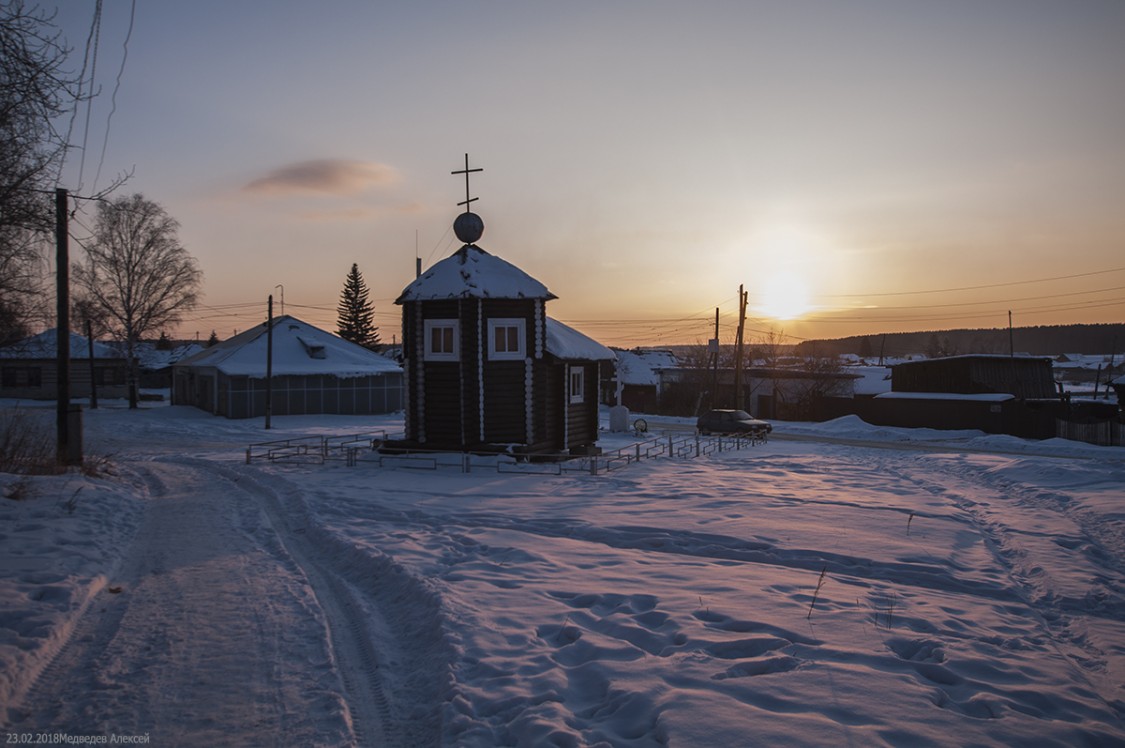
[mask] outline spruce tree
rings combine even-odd
[[[338,335],[342,338],[367,348],[373,348],[379,344],[377,328],[373,323],[373,308],[368,299],[368,288],[357,266],[354,262],[346,278],[338,307]]]

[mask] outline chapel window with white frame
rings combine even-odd
[[[439,319],[433,319],[424,321],[424,359],[428,361],[459,361],[459,324],[457,320]]]
[[[488,355],[491,360],[523,360],[525,356],[526,320],[519,318],[494,318],[488,320]]]
[[[569,370],[569,382],[568,399],[571,404],[575,404],[584,402],[585,396],[585,369],[580,366],[572,366]]]

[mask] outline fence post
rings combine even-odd
[[[597,456],[591,456],[591,462],[590,460],[591,470],[591,475],[597,476]]]
[[[700,456],[700,438],[698,433],[695,438],[695,456],[698,457]]]

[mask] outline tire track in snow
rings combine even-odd
[[[60,693],[59,684],[72,677],[71,673],[82,673],[88,680],[82,688],[92,691],[98,687],[99,656],[106,643],[113,638],[127,610],[127,606],[106,604],[104,599],[97,599],[110,585],[109,579],[134,578],[138,573],[136,560],[122,557],[107,578],[92,588],[89,596],[79,611],[70,630],[59,644],[57,650],[30,684],[24,694],[10,710],[5,721],[5,727],[22,727],[26,725],[58,726],[65,717],[66,700]],[[147,471],[132,474],[134,484],[148,499],[166,493],[164,485],[155,475]],[[146,512],[133,539],[133,543],[143,542],[143,536],[150,521]]]
[[[353,730],[360,745],[415,746],[439,745],[441,741],[440,713],[449,679],[449,656],[441,628],[438,601],[410,576],[376,551],[359,549],[328,532],[312,521],[296,487],[281,478],[250,467],[238,471],[208,462],[207,467],[256,500],[287,553],[302,570],[327,618],[337,667],[347,690]]]
[[[323,634],[308,606],[308,592],[279,559],[253,540],[244,506],[216,488],[208,471],[156,460],[125,468],[134,474],[138,490],[149,492],[141,525],[112,584],[120,593],[100,596],[76,625],[75,634],[31,689],[16,728],[102,735],[151,733],[152,742],[167,745],[279,743],[344,743],[349,739],[343,709],[324,650]]]

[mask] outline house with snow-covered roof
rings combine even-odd
[[[286,314],[272,321],[272,356],[268,323],[263,323],[174,364],[172,396],[173,404],[187,405],[230,418],[265,416],[267,384],[271,391],[271,415],[333,414],[370,415],[399,411],[402,406],[402,369],[394,361]]]
[[[142,341],[136,345],[135,350],[140,372],[140,384],[141,388],[167,389],[172,386],[173,365],[205,350],[206,346],[194,342],[178,344],[167,348],[162,348],[156,343],[149,341]]]
[[[390,445],[394,448],[523,453],[565,452],[575,454],[593,450],[598,431],[599,362],[615,358],[612,351],[567,325],[547,317],[546,303],[556,297],[545,285],[514,265],[474,244],[484,232],[480,217],[466,210],[454,223],[454,232],[464,244],[450,256],[435,264],[406,287],[395,302],[403,307],[402,339],[406,397],[405,440]]]
[[[612,378],[607,384],[603,398],[605,402],[617,402],[617,392],[620,387],[620,403],[635,412],[656,413],[660,402],[661,388],[661,371],[678,368],[679,364],[676,356],[671,350],[635,348],[631,350],[613,349],[616,355],[616,364],[613,368]]]
[[[0,398],[53,399],[57,397],[57,329],[51,329],[25,340],[0,348]],[[127,396],[127,363],[125,357],[112,347],[96,342],[74,333],[70,333],[70,397],[89,397],[95,388],[99,397],[118,398]]]

